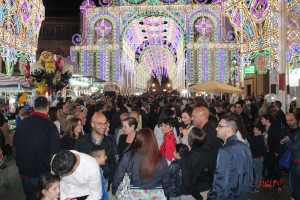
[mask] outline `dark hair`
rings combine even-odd
[[[102,102],[98,102],[95,106],[95,112],[99,112],[101,110],[105,107],[105,104]]]
[[[159,117],[158,123],[159,127],[162,123],[162,122],[165,118],[172,117],[175,113],[175,111],[167,109],[163,109]]]
[[[22,106],[19,106],[18,108],[17,106],[16,113],[17,114],[19,114],[19,111],[24,108],[26,107]]]
[[[217,117],[214,115],[210,114],[208,119],[208,123],[213,126],[214,129],[216,129],[218,125],[219,121]]]
[[[42,193],[42,192],[44,189],[47,190],[56,182],[60,182],[60,177],[58,175],[54,175],[48,172],[41,175],[38,180],[36,192],[35,198],[36,200],[40,200],[45,196]]]
[[[63,108],[63,106],[67,103],[65,102],[58,102],[56,106],[58,110],[64,109]]]
[[[235,105],[237,104],[241,105],[242,108],[244,104],[244,101],[240,100],[236,102]]]
[[[34,104],[34,108],[38,110],[42,110],[47,108],[49,106],[49,102],[47,98],[43,96],[40,96],[36,98]]]
[[[135,147],[141,151],[141,160],[140,173],[140,177],[142,181],[151,178],[154,173],[155,173],[157,169],[162,167],[162,157],[158,148],[158,146],[156,138],[154,133],[153,130],[152,130],[148,128],[144,128],[139,131],[136,135],[136,145]]]
[[[105,153],[105,149],[104,146],[100,145],[93,145],[91,151],[89,153],[90,156],[94,157],[94,158],[98,156],[100,151],[104,151]]]
[[[136,129],[138,125],[138,123],[136,119],[132,117],[129,117],[125,119],[124,118],[123,122],[126,121],[128,123],[129,127],[135,126],[134,127],[134,129]]]
[[[176,119],[172,118],[173,117],[169,117],[164,119],[163,119],[162,123],[171,127],[175,127],[176,123]]]
[[[256,124],[254,127],[255,128],[256,128],[263,133],[265,130],[264,126]]]
[[[182,112],[183,113],[187,113],[191,118],[192,116],[193,108],[189,107],[187,107],[183,109]]]
[[[227,123],[228,125],[232,130],[235,135],[236,133],[239,129],[238,122],[236,115],[232,115],[235,113],[227,115],[226,115],[223,117],[221,118],[224,119]]]
[[[300,111],[296,111],[294,114],[297,121],[299,122],[300,120]]]
[[[275,101],[274,104],[276,106],[279,108],[283,107],[282,106],[282,103],[279,101]]]
[[[203,97],[199,96],[198,96],[194,98],[194,108],[201,107],[203,106],[204,107],[208,108],[209,107],[207,102]]]
[[[271,123],[271,115],[269,114],[264,114],[260,117],[262,118],[266,118],[265,119],[270,121]]]
[[[237,123],[237,131],[239,131],[243,139],[246,139],[247,133],[247,131],[245,127],[244,121],[241,115],[237,113],[232,113],[231,115],[236,123]]]
[[[52,107],[54,106],[50,107],[48,112],[49,118],[53,123],[55,121],[58,120],[57,113],[58,110],[57,107]]]
[[[230,112],[230,108],[234,106],[235,107],[237,106],[234,104],[230,104],[228,108],[228,114]]]
[[[71,172],[73,169],[77,161],[77,159],[76,157],[71,151],[67,150],[62,150],[53,156],[51,163],[51,169],[56,175],[63,176]]]
[[[196,127],[193,127],[189,133],[188,138],[188,143],[190,147],[194,147],[195,146],[200,147],[207,141],[207,137],[205,132],[200,128]]]
[[[188,152],[189,150],[188,146],[184,144],[180,143],[176,145],[175,149],[178,154],[179,152],[180,157],[182,157],[184,153]]]
[[[76,127],[79,121],[82,121],[78,118],[71,118],[67,120],[66,125],[65,135],[68,135],[70,138],[75,139],[76,135],[75,136],[74,130]],[[82,134],[82,132],[81,132],[79,136],[83,135]]]
[[[80,107],[82,106],[78,103],[76,103],[73,107],[75,110],[77,106],[81,106]]]

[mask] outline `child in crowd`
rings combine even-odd
[[[163,138],[163,142],[160,148],[160,151],[162,155],[166,158],[169,165],[171,165],[170,164],[174,158],[174,150],[177,142],[174,134],[173,129],[174,128],[176,123],[176,119],[170,117],[165,119],[162,122],[161,129],[163,134],[164,134]]]
[[[171,187],[170,191],[169,200],[180,200],[181,193],[182,179],[181,166],[180,161],[183,154],[189,151],[189,149],[187,145],[183,144],[179,143],[181,144],[177,144],[174,152],[174,156],[175,160],[173,161],[169,167],[169,172],[171,179]]]
[[[60,178],[58,175],[54,175],[50,173],[45,173],[41,175],[38,181],[36,197],[36,200],[54,200],[59,199],[60,189]]]
[[[264,135],[262,134],[264,131],[264,127],[262,126],[256,125],[254,128],[254,137],[251,137],[247,136],[247,139],[250,144],[250,148],[252,153],[252,162],[254,170],[255,175],[255,179],[254,186],[252,190],[253,193],[259,192],[258,185],[259,187],[259,183],[262,179],[263,166],[263,162],[264,158],[263,158],[265,151]]]
[[[95,158],[99,166],[103,166],[104,165],[107,158],[106,154],[105,149],[103,146],[99,145],[95,145],[94,147],[93,145],[90,155]],[[108,194],[106,190],[106,183],[105,179],[103,175],[103,171],[101,167],[100,168],[100,173],[102,185],[102,199],[100,200],[108,200]]]

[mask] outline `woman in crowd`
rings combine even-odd
[[[138,125],[137,121],[136,119],[132,117],[129,117],[127,118],[121,122],[123,127],[122,129],[124,133],[124,134],[120,136],[118,146],[120,159],[122,158],[125,153],[133,149],[134,149],[135,144],[136,140],[136,129]]]
[[[188,146],[188,134],[191,129],[192,129],[193,125],[192,120],[192,116],[193,108],[189,107],[182,109],[182,117],[183,127],[182,131],[180,135],[180,142]]]
[[[268,135],[267,142],[267,169],[269,177],[269,179],[279,181],[281,178],[281,173],[278,162],[279,160],[280,139],[280,126],[274,122],[274,118],[272,118],[270,114],[266,114],[262,115],[261,120],[262,125],[264,125]],[[277,188],[279,193],[282,192],[282,185],[281,185]]]
[[[151,129],[141,129],[136,136],[136,150],[130,151],[125,154],[118,167],[115,174],[114,181],[112,187],[112,191],[114,195],[126,172],[130,174],[131,184],[131,194],[137,199],[164,199],[168,194],[170,187],[170,179],[168,171],[168,165],[166,160],[160,153],[154,133]],[[162,185],[163,191],[161,188]],[[162,192],[165,191],[165,194]]]
[[[229,105],[228,114],[236,113],[236,108],[235,104],[231,104]]]
[[[59,134],[60,132],[60,123],[58,119],[58,114],[57,116],[58,111],[57,107],[50,107],[48,112],[49,118],[56,126],[58,130]]]
[[[214,171],[216,166],[216,161],[215,154],[209,149],[202,145],[207,141],[206,133],[203,130],[197,127],[193,127],[188,136],[188,142],[191,149],[190,151],[183,155],[182,160],[182,174],[183,180],[182,195],[182,199],[190,200],[197,199],[202,199],[202,198],[206,199],[207,194],[212,185]]]
[[[236,122],[237,120],[237,123],[238,127],[236,135],[237,135],[238,140],[239,140],[244,143],[248,146],[249,146],[249,142],[248,142],[246,137],[247,137],[248,134],[245,127],[243,119],[241,115],[236,113],[233,113],[230,115],[234,116],[235,120]]]
[[[61,149],[72,150],[74,149],[75,144],[77,140],[82,134],[82,123],[80,119],[78,118],[72,118],[68,120],[67,119],[66,128],[66,132],[60,141],[60,145]]]

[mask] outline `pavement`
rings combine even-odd
[[[3,177],[0,172],[0,200],[24,200],[25,196],[23,192],[20,178],[18,174],[18,170],[15,164],[15,162],[12,156],[9,156],[7,160],[7,167],[8,168],[4,169],[4,173],[8,176],[8,179],[9,185],[3,185]],[[260,192],[252,194],[251,195],[251,200],[290,200],[291,196],[291,192],[288,186],[288,175],[286,172],[282,172],[283,179],[283,183],[282,192],[278,194],[277,188],[272,187],[268,188],[267,187],[261,188],[260,187]]]

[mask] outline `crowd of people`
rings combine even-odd
[[[282,112],[280,100],[270,103],[261,98],[256,100],[252,95],[233,104],[221,97],[209,98],[183,98],[175,96],[145,96],[90,97],[83,95],[77,99],[59,98],[51,104],[44,96],[36,97],[33,111],[26,118],[23,113],[18,119],[17,127],[14,135],[13,146],[16,161],[26,199],[60,199],[65,200],[78,199],[99,200],[113,199],[125,175],[129,174],[131,199],[168,199],[172,200],[187,199],[249,199],[251,193],[260,192],[261,180],[276,181],[277,192],[282,192],[282,184],[289,184],[294,198],[300,200],[300,140],[299,129],[300,112],[293,101],[289,113]],[[289,173],[289,183],[282,183],[281,170],[278,161],[287,150],[293,151],[293,163]]]

